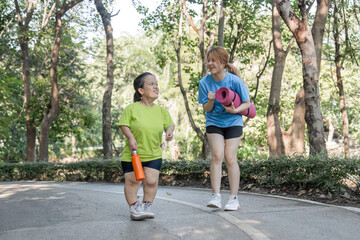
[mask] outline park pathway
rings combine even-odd
[[[211,209],[205,206],[210,194],[210,190],[174,187],[159,187],[158,193],[153,208],[156,218],[142,221],[131,221],[129,217],[129,211],[125,201],[123,190],[123,184],[99,183],[51,182],[0,182],[0,240],[42,240],[105,239],[109,240],[116,239],[142,240],[147,239],[212,239],[271,240],[295,240],[299,239],[334,240],[356,240],[360,238],[360,209],[332,206],[308,201],[244,193],[239,194],[242,209],[232,212]],[[222,191],[223,205],[229,195],[229,191]]]

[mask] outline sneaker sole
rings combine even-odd
[[[214,204],[208,204],[207,207],[216,208],[220,208],[222,207]]]
[[[153,215],[146,215],[148,216],[146,217],[151,219],[156,217]]]
[[[131,216],[130,215],[131,219],[136,221],[143,220],[149,217],[146,215],[140,215],[136,216],[132,215]]]
[[[238,207],[236,208],[224,208],[224,211],[236,211],[240,208]]]

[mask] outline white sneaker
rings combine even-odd
[[[142,204],[143,206],[144,211],[147,215],[148,218],[154,218],[155,216],[155,215],[151,210],[152,203],[150,202],[146,202]]]
[[[225,211],[234,211],[238,210],[240,206],[239,207],[239,203],[238,196],[234,195],[230,195],[229,198],[228,202],[227,203],[224,208]]]
[[[217,208],[221,208],[221,195],[219,194],[213,193],[207,204],[207,207]]]
[[[130,216],[132,220],[142,220],[148,218],[147,214],[144,210],[142,206],[143,205],[138,202],[130,207]]]

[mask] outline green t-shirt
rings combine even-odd
[[[161,149],[163,131],[167,129],[168,126],[174,124],[169,113],[166,109],[154,104],[152,107],[147,107],[138,102],[136,102],[127,106],[124,111],[120,119],[120,126],[128,126],[133,134],[137,142],[138,148],[138,154],[142,162],[153,160],[157,159],[162,158],[162,147]],[[121,161],[127,162],[131,162],[131,156],[128,139],[126,139],[126,145],[123,150]]]

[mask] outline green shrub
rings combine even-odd
[[[243,183],[253,183],[259,186],[270,188],[278,188],[283,187],[294,188],[294,190],[316,188],[328,192],[337,192],[342,188],[349,188],[344,182],[350,180],[356,185],[352,188],[359,194],[360,178],[360,163],[359,159],[351,159],[329,158],[322,156],[301,157],[297,156],[291,157],[286,156],[276,159],[260,159],[244,160],[240,161],[241,179]],[[57,181],[94,181],[121,182],[123,177],[120,160],[119,159],[105,160],[101,159],[99,160],[83,161],[71,163],[49,163],[45,162],[25,163],[8,163],[0,162],[0,181],[36,180]],[[197,160],[193,161],[181,160],[164,160],[161,171],[161,176],[172,176],[176,179],[192,179],[201,180],[209,178],[210,168],[210,160]],[[223,170],[226,171],[225,163],[223,163]]]
[[[350,178],[357,179],[357,184],[359,184],[360,174],[360,161],[355,159],[328,158],[318,155],[320,156],[300,157],[293,157],[285,156],[278,159],[274,159],[246,160],[240,163],[240,167],[242,170],[242,178],[255,182],[260,185],[270,187],[278,187],[283,186],[294,187],[298,189],[302,189],[317,188],[323,191],[339,191],[341,187],[346,187],[344,181]]]
[[[59,181],[102,181],[117,182],[121,181],[122,175],[120,160],[113,159],[115,160],[99,160],[83,161],[71,163],[61,163],[39,162],[29,163],[31,162],[21,163],[0,163],[0,180],[5,181],[34,180]]]

